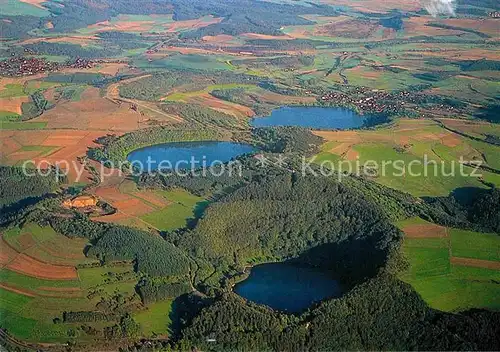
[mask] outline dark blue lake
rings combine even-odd
[[[341,296],[342,292],[340,284],[335,280],[325,273],[313,268],[306,268],[284,263],[270,263],[260,265],[253,267],[248,278],[235,286],[234,291],[239,295],[255,303],[266,305],[277,310],[295,313],[305,310],[315,302],[328,298]]]
[[[240,155],[252,152],[255,150],[253,146],[246,144],[222,141],[201,141],[197,142],[175,142],[155,145],[138,149],[132,152],[127,156],[127,160],[131,162],[140,163],[146,168],[148,164],[148,157],[155,163],[151,162],[151,170],[157,170],[161,162],[161,169],[191,169],[194,161],[194,168],[198,168],[204,165],[208,167],[215,162],[226,162]],[[143,170],[148,172],[148,169]]]
[[[258,117],[251,120],[251,126],[256,127],[287,126],[296,126],[309,128],[328,129],[342,129],[357,128],[363,126],[366,117],[360,115],[353,111],[348,109],[338,108],[312,107],[282,107],[272,111],[271,115],[266,117]]]

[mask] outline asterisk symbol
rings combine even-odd
[[[275,157],[276,163],[275,161],[276,166],[280,167],[282,168],[287,166],[286,159],[288,158],[282,154],[279,154],[278,157]]]
[[[258,154],[260,155],[256,155],[255,158],[257,161],[258,166],[262,167],[266,167],[268,165],[269,161],[263,154]]]

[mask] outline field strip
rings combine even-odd
[[[117,207],[115,207],[116,211],[116,213],[120,213],[124,215],[128,218],[133,218],[143,223],[148,226],[148,227],[153,228],[159,232],[161,232],[161,230],[151,224],[136,216],[127,213]],[[115,214],[111,214],[111,215],[104,216],[97,218],[95,218],[95,221],[102,222],[107,222],[106,217],[110,217],[114,215]],[[110,204],[114,203],[109,200],[108,200],[104,197],[100,196],[103,200]],[[141,198],[138,198],[134,197],[134,198],[139,199]]]
[[[497,270],[500,270],[500,262],[498,261],[494,261],[478,259],[468,258],[455,257],[451,257],[450,262],[452,264],[463,266],[475,267],[482,268]]]
[[[404,234],[405,232],[406,237],[411,238],[443,238],[448,237],[448,235],[446,227],[441,226],[433,224],[416,224],[414,225],[410,225],[403,228]]]
[[[8,291],[12,292],[26,296],[35,298],[36,296],[36,295],[30,292],[17,289],[7,285],[4,283],[0,283],[0,288],[4,289]]]
[[[11,247],[9,243],[5,241],[5,240],[2,233],[2,238],[0,242],[0,267],[2,268],[8,265],[13,261],[16,259],[16,258],[20,253],[12,247]]]

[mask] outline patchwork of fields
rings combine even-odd
[[[67,179],[56,186],[32,185],[16,173],[4,183],[16,191],[0,189],[2,220],[0,231],[0,327],[20,343],[39,343],[38,349],[86,349],[86,345],[112,350],[147,338],[167,349],[303,350],[380,350],[429,349],[430,344],[419,344],[406,325],[439,327],[436,349],[491,349],[488,341],[469,343],[483,311],[469,320],[449,325],[427,321],[419,314],[431,311],[401,280],[409,284],[440,317],[479,307],[500,313],[500,238],[497,233],[482,233],[437,225],[414,215],[466,228],[498,230],[495,188],[500,188],[500,135],[499,118],[500,77],[498,4],[491,0],[458,0],[454,15],[433,16],[421,1],[369,0],[207,0],[203,2],[142,0],[131,5],[128,0],[0,0],[0,166],[21,166],[26,163],[43,168],[69,167]],[[248,266],[265,261],[305,257],[328,248],[330,233],[363,237],[378,210],[392,218],[412,217],[394,224],[405,233],[401,250],[410,266],[398,278],[369,280],[351,294],[316,303],[305,314],[284,320],[282,313],[249,304],[232,292],[234,282],[247,274]],[[176,140],[221,140],[253,144],[295,161],[304,150],[318,150],[319,136],[325,140],[313,162],[351,174],[362,173],[364,178],[347,185],[332,201],[315,208],[314,199],[297,210],[295,193],[309,196],[323,187],[321,182],[288,177],[295,165],[268,165],[258,170],[253,158],[244,159],[244,181],[215,179],[172,181],[153,175],[137,178],[103,166],[106,160],[124,159],[135,148],[163,142],[171,136]],[[341,107],[369,117],[364,129],[308,131],[288,129],[253,130],[249,120],[283,106]],[[462,223],[438,207],[462,207],[447,195],[476,195],[491,191],[481,214],[466,214]],[[385,209],[359,208],[352,183]],[[60,205],[82,194],[96,204],[78,207]],[[387,243],[401,239],[387,219],[379,219],[375,227],[387,220]],[[22,201],[39,200],[33,213]],[[276,182],[266,195],[258,188]],[[387,251],[376,243],[367,250]],[[444,216],[438,220],[425,206]],[[378,280],[388,287],[369,286]],[[53,219],[61,220],[58,234]],[[384,304],[371,310],[377,299]],[[278,342],[283,334],[289,345]],[[74,238],[61,233],[85,236]]]
[[[479,163],[499,171],[497,154],[500,148],[489,143],[471,139],[443,128],[441,124],[458,125],[457,130],[470,130],[484,140],[486,134],[499,134],[499,129],[495,125],[475,122],[471,124],[456,122],[449,120],[442,121],[407,119],[402,119],[389,126],[367,131],[318,131],[314,133],[328,141],[322,147],[322,152],[316,156],[315,162],[326,166],[333,165],[354,172],[367,162],[375,162],[378,166],[373,175],[373,180],[389,187],[410,193],[416,196],[445,196],[457,188],[470,187],[485,187],[484,182],[500,186],[500,174],[481,169],[474,173],[471,167],[464,166],[461,174],[461,163]],[[386,161],[385,172],[382,167]],[[394,163],[399,160],[401,164]]]
[[[169,231],[185,227],[188,223],[190,219],[192,219],[205,208],[208,203],[202,198],[193,195],[186,191],[179,189],[169,191],[159,190],[139,190],[136,185],[132,180],[125,179],[118,184],[99,187],[95,189],[95,194],[101,199],[107,202],[118,211],[114,214],[96,218],[96,221],[109,222],[145,229],[152,229],[160,231]]]
[[[0,315],[2,319],[2,326],[17,338],[30,342],[61,343],[76,339],[92,341],[103,337],[85,334],[81,328],[83,321],[66,321],[63,316],[63,312],[93,311],[96,307],[104,314],[118,297],[123,307],[132,307],[145,334],[149,335],[153,334],[164,335],[168,333],[170,321],[169,317],[171,301],[148,307],[143,306],[135,290],[138,278],[131,264],[122,263],[110,266],[100,266],[99,261],[85,257],[84,250],[88,240],[68,237],[56,233],[51,227],[41,227],[32,223],[20,228],[12,228],[2,233],[0,251]],[[119,316],[100,322],[92,322],[92,327],[111,326],[116,323]],[[148,319],[155,317],[154,324]]]
[[[473,308],[500,309],[500,303],[497,298],[500,294],[500,288],[498,284],[500,277],[500,237],[496,234],[489,234],[442,227],[425,221],[419,218],[413,218],[401,222],[397,225],[405,232],[403,251],[410,265],[409,270],[401,276],[402,280],[410,283],[431,307],[441,310],[455,312]]]

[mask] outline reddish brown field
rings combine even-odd
[[[86,155],[87,148],[95,145],[92,141],[106,133],[99,131],[54,130],[53,131],[41,130],[1,131],[0,132],[0,139],[6,148],[1,151],[2,162],[9,164],[13,164],[27,160],[32,160],[36,165],[43,164],[42,166],[46,166],[50,164],[62,163],[61,168],[65,169],[65,166],[69,164],[69,181],[76,181],[81,165],[77,158]],[[41,146],[54,147],[54,151],[49,154],[43,155],[41,150],[24,151],[20,150],[23,146]],[[79,182],[87,182],[90,175],[84,170]]]
[[[114,202],[113,205],[115,207],[125,214],[133,216],[138,216],[146,214],[155,210],[155,209],[138,199],[134,198],[130,198],[130,199],[119,201]]]
[[[129,104],[119,104],[109,100],[100,96],[98,88],[89,88],[82,93],[80,101],[66,101],[58,103],[55,107],[45,112],[41,117],[35,120],[48,122],[46,128],[64,128],[82,130],[123,131],[123,132],[130,131],[137,129],[141,116],[138,112],[131,110]]]
[[[44,263],[26,255],[21,253],[7,266],[8,269],[30,276],[39,278],[55,280],[64,280],[77,279],[77,273],[75,267],[65,266],[61,266]]]
[[[446,35],[452,36],[464,33],[463,31],[442,28],[427,26],[428,23],[433,22],[437,22],[436,19],[430,16],[423,16],[419,17],[411,17],[404,20],[404,24],[405,34],[408,36],[422,35],[435,36],[442,36]]]
[[[352,143],[350,144],[361,142],[361,139],[358,132],[354,131],[313,131],[314,134],[319,136],[328,141],[337,141],[343,143]]]
[[[338,21],[316,27],[316,29],[312,35],[319,36],[345,37],[347,38],[362,39],[370,37],[378,30],[382,27],[377,22],[368,20],[352,19],[350,18],[343,21]]]
[[[29,102],[29,97],[25,96],[23,97],[18,97],[0,98],[0,108],[2,111],[6,111],[15,113],[19,115],[23,114],[22,113],[21,106],[23,102]]]
[[[230,44],[227,42],[230,42],[234,40],[235,38],[234,36],[221,34],[220,35],[212,36],[206,36],[202,37],[202,40],[209,43],[222,44],[226,45]]]
[[[3,267],[11,262],[19,253],[14,249],[7,243],[5,242],[3,238],[0,241],[0,267]]]
[[[432,224],[417,224],[413,225],[410,225],[403,228],[405,235],[409,238],[443,238],[448,236],[446,228],[438,225]]]
[[[491,261],[478,259],[466,258],[455,257],[451,257],[450,261],[452,265],[453,264],[457,265],[474,267],[490,269],[496,270],[500,270],[500,262],[498,261]]]
[[[441,139],[441,143],[446,146],[451,147],[455,147],[461,144],[462,142],[461,138],[455,134],[449,134]]]
[[[351,148],[345,153],[344,158],[348,160],[355,160],[359,158],[359,153],[353,149]]]
[[[118,188],[116,187],[110,186],[112,187],[97,187],[94,191],[95,194],[100,198],[111,204],[115,204],[115,202],[125,201],[131,198],[131,196],[120,192]]]
[[[484,18],[480,20],[463,18],[451,18],[447,19],[443,19],[438,22],[453,26],[471,29],[487,34],[493,37],[500,37],[500,25],[497,19],[489,18]]]

